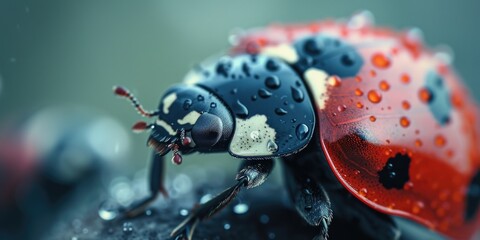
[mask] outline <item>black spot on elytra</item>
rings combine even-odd
[[[450,121],[450,116],[452,109],[450,97],[447,87],[442,76],[437,73],[432,71],[432,72],[428,73],[426,79],[426,83],[425,87],[429,92],[431,96],[428,103],[430,110],[437,121],[442,126],[446,124]]]
[[[382,170],[378,172],[379,176],[379,181],[386,189],[390,189],[394,188],[398,189],[402,189],[407,181],[409,181],[409,168],[411,160],[409,156],[405,154],[403,155],[398,153],[393,157],[389,158],[386,164]]]
[[[294,66],[298,71],[303,72],[312,67],[324,70],[331,75],[336,75],[340,77],[349,77],[356,76],[363,64],[363,59],[353,46],[337,38],[323,35],[318,35],[314,36],[311,36],[299,39],[294,44],[296,50],[299,56],[299,60]]]
[[[216,70],[217,74],[221,75],[225,77],[228,77],[230,70],[232,66],[232,63],[228,60],[220,60],[217,65],[216,68]]]
[[[480,171],[479,169],[471,181],[467,192],[466,200],[465,219],[468,220],[472,220],[476,215],[477,214],[480,203]]]

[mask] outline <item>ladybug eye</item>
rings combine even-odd
[[[220,139],[223,132],[223,123],[220,118],[212,114],[208,113],[203,113],[196,122],[192,129],[192,136],[193,140],[198,147],[210,147],[216,144]]]

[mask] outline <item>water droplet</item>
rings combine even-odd
[[[412,207],[412,212],[416,214],[418,214],[424,207],[424,203],[420,201],[417,201],[417,203],[416,201]]]
[[[421,101],[425,103],[429,103],[432,99],[432,95],[430,91],[426,88],[421,88],[419,92],[419,97]]]
[[[376,117],[374,116],[370,116],[369,119],[371,122],[375,122],[376,121]]]
[[[379,68],[383,68],[381,69],[387,68],[389,67],[391,63],[390,64],[390,59],[382,53],[376,53],[372,55],[372,59],[371,60],[373,65]]]
[[[119,206],[114,201],[110,200],[107,200],[102,203],[101,203],[99,207],[98,212],[99,217],[106,221],[109,221],[114,219],[118,216],[119,212]]]
[[[379,88],[383,91],[388,91],[390,89],[390,85],[384,80],[382,80],[379,84]]]
[[[424,37],[423,33],[421,29],[415,27],[408,30],[406,34],[406,40],[411,43],[418,44],[418,43],[422,43],[424,39]]]
[[[257,100],[257,96],[256,95],[252,95],[251,98],[252,101],[256,101]]]
[[[251,72],[250,69],[250,68],[247,63],[243,63],[242,66],[242,70],[245,75],[245,76],[250,77]]]
[[[224,225],[224,229],[227,230],[228,230],[232,227],[231,226],[229,223],[225,223]]]
[[[389,174],[389,178],[393,178],[392,179],[396,177],[396,172],[390,172]]]
[[[345,111],[347,107],[345,106],[347,105],[340,105],[342,106],[338,106],[337,109],[340,113],[341,112]]]
[[[238,100],[237,100],[235,104],[232,107],[234,112],[237,116],[241,118],[245,118],[247,117],[249,113],[247,107],[244,105]]]
[[[368,191],[366,188],[361,188],[358,192],[359,195],[363,197],[365,197],[367,195]]]
[[[276,76],[268,76],[265,80],[265,84],[268,88],[273,89],[278,89],[280,87],[281,83],[278,77]]]
[[[187,216],[189,213],[190,212],[186,209],[181,209],[179,213],[181,216]]]
[[[267,149],[268,151],[273,153],[278,151],[278,146],[274,141],[270,140],[267,143]]]
[[[340,78],[340,77],[333,75],[335,76],[332,76],[328,78],[328,83],[331,85],[329,86],[337,87],[341,86],[341,82],[342,82]]]
[[[402,101],[402,108],[405,110],[409,110],[411,106],[409,102],[407,100],[403,100],[405,101]]]
[[[435,141],[434,141],[436,146],[441,147],[445,146],[446,144],[446,140],[444,136],[442,135],[438,135],[435,137]]]
[[[382,99],[382,95],[375,90],[370,90],[368,93],[368,98],[370,102],[375,103],[379,103]]]
[[[187,110],[191,107],[192,103],[192,100],[190,99],[186,99],[183,104],[183,108],[186,110]]]
[[[357,108],[361,108],[359,109],[363,108],[363,104],[361,102],[357,102],[356,104]]]
[[[285,109],[281,108],[276,108],[275,111],[276,114],[280,116],[286,115],[288,113]]]
[[[191,179],[187,174],[179,173],[174,178],[172,182],[172,187],[174,191],[180,194],[184,194],[187,193],[191,191],[193,187],[193,183]]]
[[[270,220],[269,216],[265,214],[262,214],[260,217],[260,223],[264,224],[268,224],[268,223]]]
[[[276,237],[275,233],[271,232],[268,234],[268,238],[271,239],[275,239]]]
[[[149,209],[145,211],[145,213],[147,216],[151,216],[152,214],[152,210]]]
[[[197,98],[198,101],[204,101],[204,96],[202,95],[198,95]]]
[[[355,91],[355,95],[358,96],[362,96],[363,95],[363,91],[361,91],[361,90],[357,88]]]
[[[123,224],[123,231],[125,234],[129,234],[133,232],[134,228],[132,223],[130,222],[126,222],[124,223]]]
[[[297,120],[294,118],[292,118],[291,121],[291,123],[295,123]]]
[[[296,135],[298,139],[299,140],[303,140],[307,138],[309,133],[309,129],[307,125],[303,124],[299,124],[296,128]]]
[[[259,89],[258,94],[261,98],[268,98],[273,95],[272,94],[272,93],[267,90],[262,88],[263,89]]]
[[[214,102],[213,101],[210,105],[211,108],[216,108],[217,104]]]
[[[404,116],[400,118],[400,125],[405,128],[409,126],[410,125],[410,121],[406,116],[405,118]]]
[[[291,87],[291,91],[292,97],[296,102],[302,102],[304,100],[304,96],[303,92],[299,89],[294,87]]]
[[[348,23],[348,27],[353,29],[357,29],[369,27],[374,25],[374,18],[373,14],[369,11],[364,10],[355,14],[349,19]]]
[[[410,81],[410,76],[407,74],[405,73],[401,75],[401,82],[405,84],[406,84],[410,83],[411,79]]]
[[[238,90],[239,89],[235,88],[233,89],[229,92],[233,95],[237,94]]]
[[[235,205],[233,208],[234,213],[239,214],[239,215],[247,213],[249,209],[249,206],[247,204],[243,203],[238,203],[240,204]]]
[[[268,60],[267,61],[265,66],[268,71],[277,71],[280,67],[274,60],[270,59]]]
[[[210,194],[206,194],[201,197],[199,202],[201,203],[199,204],[203,204],[207,202],[213,198],[214,197]]]

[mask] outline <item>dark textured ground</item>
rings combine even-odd
[[[171,239],[168,234],[184,219],[187,212],[196,202],[222,191],[231,181],[210,182],[204,181],[182,174],[167,181],[167,188],[172,196],[168,199],[160,198],[142,215],[132,219],[105,221],[99,217],[98,210],[101,203],[107,199],[113,200],[112,195],[124,199],[126,195],[137,199],[146,194],[145,188],[144,175],[137,176],[137,180],[112,180],[115,184],[110,183],[108,189],[101,190],[98,194],[91,194],[86,202],[70,205],[64,215],[60,217],[47,234],[44,239],[70,239],[74,240],[89,239]],[[307,225],[296,213],[290,203],[286,191],[281,184],[276,181],[268,181],[259,187],[241,192],[231,205],[209,220],[199,224],[194,235],[194,239],[309,239],[313,239],[318,232],[316,228]],[[355,231],[356,226],[347,223],[343,223],[334,217],[330,232],[330,239],[365,239]],[[402,239],[436,239],[439,237],[427,232],[418,231],[418,228],[401,221],[401,226],[405,229]],[[244,206],[249,206],[246,212],[239,211]],[[211,174],[207,174],[207,179],[211,178]]]

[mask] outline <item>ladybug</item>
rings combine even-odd
[[[437,53],[424,46],[418,30],[399,32],[386,28],[373,26],[371,14],[362,12],[345,21],[328,20],[305,24],[285,25],[273,25],[240,33],[234,37],[230,54],[198,66],[187,75],[183,84],[171,88],[162,96],[158,109],[146,112],[129,91],[121,87],[114,87],[115,94],[130,99],[141,115],[155,119],[152,123],[140,122],[132,126],[135,131],[147,130],[151,132],[148,143],[154,150],[150,182],[151,195],[143,201],[126,210],[125,215],[133,216],[139,213],[161,193],[167,195],[162,183],[163,162],[167,152],[173,152],[172,162],[179,165],[183,160],[182,154],[195,153],[229,152],[234,157],[243,159],[233,185],[209,201],[200,205],[172,232],[172,236],[191,238],[198,223],[214,214],[231,202],[240,190],[257,187],[265,181],[272,169],[276,158],[283,164],[286,183],[297,212],[311,225],[318,226],[320,238],[326,239],[333,216],[358,224],[362,232],[371,239],[398,239],[401,233],[392,216],[399,216],[419,223],[446,237],[457,239],[473,238],[480,226],[480,131],[478,108],[452,67],[446,55]]]

